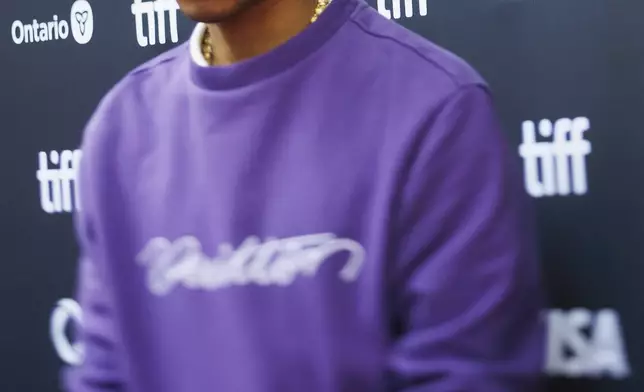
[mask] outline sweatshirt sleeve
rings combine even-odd
[[[404,187],[401,191],[395,231],[394,302],[396,329],[389,365],[395,391],[414,392],[529,392],[538,390],[544,350],[543,327],[541,320],[542,298],[539,269],[531,216],[519,176],[495,116],[488,90],[482,85],[463,86],[447,100],[428,122],[410,162]]]
[[[82,309],[82,325],[76,332],[77,338],[83,347],[83,360],[81,364],[68,369],[64,379],[66,392],[101,392],[124,391],[120,367],[123,363],[118,358],[119,349],[117,329],[115,325],[115,307],[113,301],[113,287],[108,276],[106,265],[106,252],[100,227],[100,216],[101,196],[107,194],[101,188],[103,165],[106,161],[101,155],[101,120],[96,114],[86,128],[82,149],[83,154],[78,174],[80,201],[80,207],[76,212],[74,218],[75,227],[80,253],[78,266],[76,298]]]

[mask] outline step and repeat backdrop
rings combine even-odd
[[[548,381],[548,391],[603,392],[644,391],[644,127],[644,2],[637,0],[373,0],[369,3],[383,15],[458,53],[476,67],[492,85],[505,130],[524,169],[525,190],[537,204],[543,267],[549,294],[549,310],[544,314],[549,328],[543,372]],[[181,15],[174,0],[3,0],[0,8],[0,172],[3,185],[0,192],[1,237],[0,284],[0,392],[60,392],[60,370],[82,362],[82,350],[70,334],[73,324],[82,325],[82,311],[73,298],[77,251],[70,217],[76,205],[76,171],[83,154],[78,148],[85,123],[103,94],[131,68],[187,39],[193,25]]]

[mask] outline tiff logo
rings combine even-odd
[[[131,11],[135,18],[136,31],[138,44],[142,47],[150,45],[155,45],[158,37],[158,41],[161,45],[166,43],[166,12],[169,18],[170,38],[173,43],[178,42],[177,14],[179,7],[176,0],[151,0],[149,1],[135,0],[131,7]],[[147,35],[146,37],[144,26],[144,14],[147,24]]]
[[[589,141],[584,139],[584,133],[591,128],[588,118],[580,117],[575,119],[563,118],[553,123],[549,120],[541,120],[537,127],[533,121],[525,121],[522,126],[522,143],[519,147],[519,154],[524,160],[524,177],[526,190],[533,197],[553,196],[555,195],[566,196],[571,194],[580,195],[586,194],[588,189],[585,157],[591,152],[591,145]],[[551,138],[551,141],[536,141],[537,130],[543,138]]]
[[[630,375],[630,367],[624,343],[622,329],[619,316],[613,309],[603,309],[595,312],[582,308],[578,308],[567,311],[556,309],[550,310],[548,316],[548,329],[546,371],[550,376],[561,376],[573,378],[584,377],[598,378],[604,376],[616,379],[623,379]]]
[[[377,0],[377,8],[379,13],[384,16],[388,19],[394,18],[395,19],[400,19],[402,15],[401,12],[401,0],[390,0],[392,5],[392,9],[391,10],[387,8],[387,4],[388,0]],[[414,16],[414,3],[416,3],[418,15],[423,16],[427,16],[427,0],[404,0],[405,17],[410,18]]]
[[[75,209],[80,209],[79,193],[77,177],[77,172],[82,154],[80,150],[65,150],[60,153],[56,151],[44,152],[39,152],[39,167],[36,173],[36,177],[40,184],[40,199],[42,209],[49,214],[67,212],[71,212]],[[48,167],[51,163],[52,168]]]

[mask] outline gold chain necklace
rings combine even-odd
[[[211,65],[213,64],[214,54],[210,35],[207,27],[203,35],[201,47],[203,56],[208,64]],[[332,0],[317,0],[317,4],[315,8],[314,13],[310,20],[310,23],[314,23],[329,4]]]

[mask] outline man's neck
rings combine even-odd
[[[317,0],[264,0],[233,17],[221,23],[208,25],[216,65],[227,65],[263,54],[282,44],[303,30],[308,26],[313,15]]]

